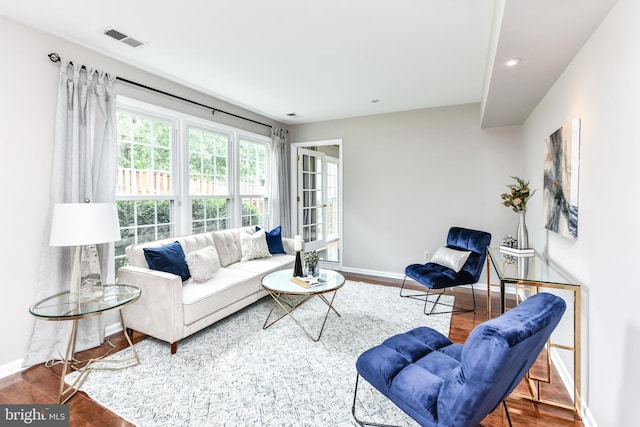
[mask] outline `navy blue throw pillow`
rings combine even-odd
[[[283,247],[281,235],[281,225],[272,230],[265,233],[266,235],[266,239],[270,254],[284,254],[286,253]],[[260,227],[256,226],[256,231],[260,231]]]
[[[178,241],[156,248],[143,248],[145,258],[150,269],[166,272],[179,275],[183,281],[190,279],[190,274],[183,249]]]

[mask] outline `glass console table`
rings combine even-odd
[[[127,333],[121,309],[139,299],[142,290],[134,286],[120,284],[116,285],[105,285],[103,295],[87,301],[79,302],[70,301],[70,291],[59,293],[38,302],[30,307],[29,312],[37,318],[52,321],[72,320],[72,323],[60,383],[58,398],[58,403],[63,404],[72,397],[79,389],[91,370],[118,370],[136,365],[140,363],[135,347]],[[101,358],[90,359],[86,361],[80,361],[75,358],[75,350],[78,327],[78,320],[100,315],[118,308],[123,332],[132,351],[132,356],[119,361],[105,360]],[[65,389],[65,375],[72,370],[76,370],[80,372],[74,383]]]
[[[516,256],[502,251],[497,247],[487,247],[487,295],[488,317],[491,318],[491,288],[490,273],[493,266],[500,282],[500,313],[507,311],[506,286],[513,288],[515,304],[538,292],[547,292],[555,294],[563,298],[567,304],[567,309],[547,345],[542,369],[534,367],[526,376],[529,394],[513,392],[511,396],[549,405],[573,411],[575,416],[580,420],[582,411],[581,404],[581,287],[557,266],[537,252],[532,257]],[[569,376],[573,364],[573,379],[565,380],[565,384],[573,382],[573,391],[572,402],[560,402],[542,396],[541,384],[551,382],[551,355],[553,350],[567,368]],[[572,357],[565,357],[558,350],[568,351]]]

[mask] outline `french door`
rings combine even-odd
[[[298,204],[298,224],[305,242],[305,251],[325,249],[326,243],[326,234],[327,214],[326,210],[327,204],[325,187],[326,183],[324,174],[325,168],[325,155],[320,152],[303,148],[298,148],[297,156],[298,186],[297,200]]]

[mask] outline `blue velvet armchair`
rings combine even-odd
[[[363,378],[422,426],[475,426],[502,403],[511,423],[505,400],[522,379],[533,364],[564,313],[566,305],[563,299],[548,293],[539,293],[498,317],[476,326],[469,336],[465,344],[452,343],[446,336],[428,327],[419,327],[402,334],[390,337],[381,344],[362,353],[356,361],[357,376],[352,411],[354,418],[359,425],[372,424],[358,419],[356,412],[358,378]]]
[[[440,248],[434,255],[432,261],[425,264],[412,264],[406,267],[405,275],[400,292],[400,296],[415,299],[424,300],[424,314],[437,314],[475,311],[476,305],[473,284],[477,283],[481,275],[486,257],[486,249],[491,240],[491,233],[459,227],[451,227],[447,235],[446,247]],[[441,290],[460,285],[471,285],[473,302],[473,308],[458,308],[440,301],[442,293],[430,294],[434,290]],[[426,293],[406,293],[405,287],[408,277],[428,289]],[[449,305],[452,310],[440,311],[434,311],[438,305]],[[428,313],[427,306],[430,301],[433,305]],[[428,299],[431,295],[436,298]],[[437,255],[442,253],[442,257]]]

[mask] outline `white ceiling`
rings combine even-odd
[[[0,0],[0,14],[38,29],[288,124],[294,124],[465,103],[483,102],[483,126],[518,124],[523,121],[614,4],[615,0],[398,0],[394,2],[376,0],[234,0],[183,0],[179,2],[151,0],[112,0],[108,2],[92,0]],[[105,36],[102,32],[110,27],[148,44],[134,48]],[[501,63],[508,57],[522,57],[521,66],[506,70]]]

